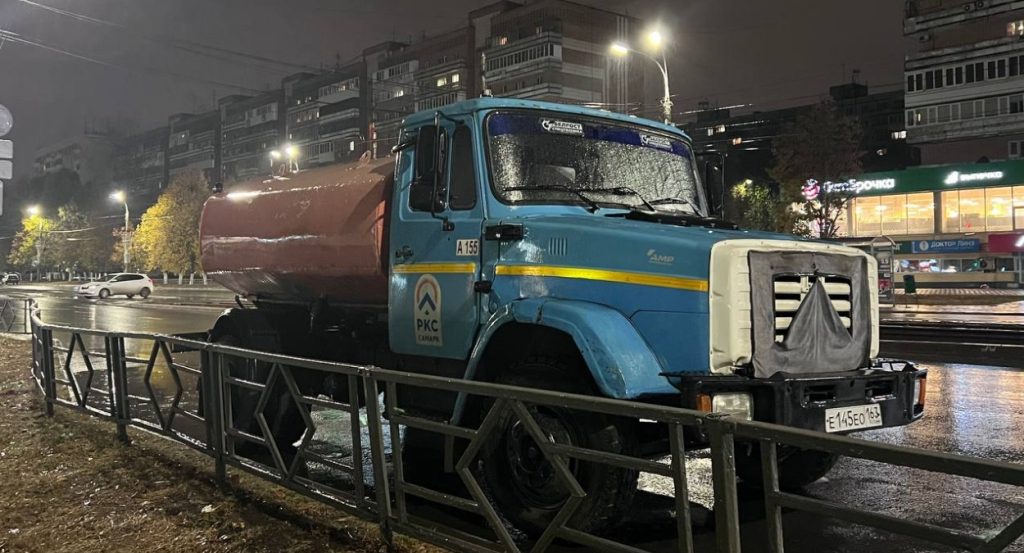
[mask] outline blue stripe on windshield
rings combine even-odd
[[[494,114],[488,120],[488,130],[491,136],[498,136],[510,134],[572,136],[568,134],[560,134],[545,130],[542,126],[542,120],[553,120],[569,122],[582,125],[584,138],[618,143],[668,152],[689,159],[691,158],[689,149],[683,142],[669,138],[662,134],[645,133],[640,130],[627,127],[594,124],[587,121],[580,121],[569,118],[561,118],[532,115],[509,114]]]

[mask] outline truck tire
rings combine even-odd
[[[840,457],[835,454],[786,446],[777,446],[779,486],[782,491],[797,491],[825,476],[833,467]],[[736,473],[745,485],[757,489],[763,489],[763,479],[759,444],[755,444],[748,448],[737,443],[736,454]]]
[[[270,429],[274,441],[286,464],[290,463],[297,451],[293,444],[301,438],[306,429],[305,423],[303,418],[283,381],[279,378],[270,392],[271,396],[264,410],[264,416]],[[256,419],[255,411],[259,401],[260,392],[231,386],[232,423],[235,429],[257,436],[262,436],[262,432]],[[270,364],[227,356],[225,360],[225,365],[230,376],[261,383],[266,381],[270,370]],[[273,459],[269,450],[251,442],[238,439],[234,450],[238,454],[273,466]],[[234,347],[253,348],[236,335],[228,333],[213,339],[216,344]]]
[[[508,411],[496,426],[492,437],[480,454],[480,468],[486,488],[501,514],[520,530],[533,537],[542,534],[568,497],[568,493],[556,476],[552,465],[547,461],[514,413]],[[566,526],[588,533],[604,531],[614,526],[630,508],[637,488],[638,471],[569,459],[569,467],[587,495]],[[635,420],[544,406],[527,406],[541,428],[557,442],[624,455],[633,455],[637,450]],[[550,358],[529,358],[511,366],[497,381],[504,384],[591,395],[596,391],[589,378],[583,381],[573,364]]]

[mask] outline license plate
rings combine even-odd
[[[877,403],[866,405],[825,409],[825,432],[839,432],[878,427],[883,425],[880,407]]]

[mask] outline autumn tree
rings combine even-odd
[[[9,265],[21,270],[26,270],[36,265],[36,260],[40,259],[40,270],[44,267],[53,266],[52,247],[53,238],[51,233],[56,223],[51,219],[39,214],[34,214],[23,218],[21,230],[15,235],[8,258]]]
[[[189,171],[176,177],[153,206],[143,214],[135,237],[136,246],[144,252],[146,269],[173,272],[180,274],[193,273],[199,270],[199,222],[203,206],[210,193],[206,179],[200,171]]]
[[[777,193],[764,183],[757,183],[747,180],[738,184],[732,188],[732,196],[735,201],[736,208],[739,214],[739,223],[744,228],[768,231],[779,231],[778,214],[780,201]]]
[[[844,183],[861,174],[860,147],[862,129],[858,121],[838,111],[833,103],[827,102],[815,106],[788,125],[774,142],[774,162],[768,173],[779,185],[780,206],[776,212],[781,227],[792,232],[811,234],[816,228],[818,236],[825,239],[834,238],[838,231],[837,222],[852,198],[852,192],[844,186],[829,186],[825,183]],[[809,187],[805,195],[805,185]]]

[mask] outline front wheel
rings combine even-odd
[[[538,536],[545,530],[569,497],[568,489],[520,419],[511,411],[504,414],[487,445],[481,452],[480,471],[494,502],[503,515],[518,528],[532,536]],[[569,469],[587,495],[566,525],[584,532],[599,532],[613,527],[630,508],[637,486],[638,471],[566,458]],[[563,444],[628,456],[637,452],[635,422],[629,419],[547,406],[528,406],[528,410],[549,440]],[[550,360],[532,360],[512,366],[499,383],[585,394],[593,393],[592,385],[580,383],[579,372],[559,362]]]
[[[110,289],[101,289],[99,293],[99,298],[102,299],[108,299],[111,294],[109,290]]]
[[[830,453],[785,446],[777,446],[779,488],[784,491],[797,491],[825,476],[833,467],[838,460],[838,455]],[[738,444],[735,458],[737,476],[747,485],[759,489],[763,488],[763,479],[760,448],[757,444],[745,449]]]

